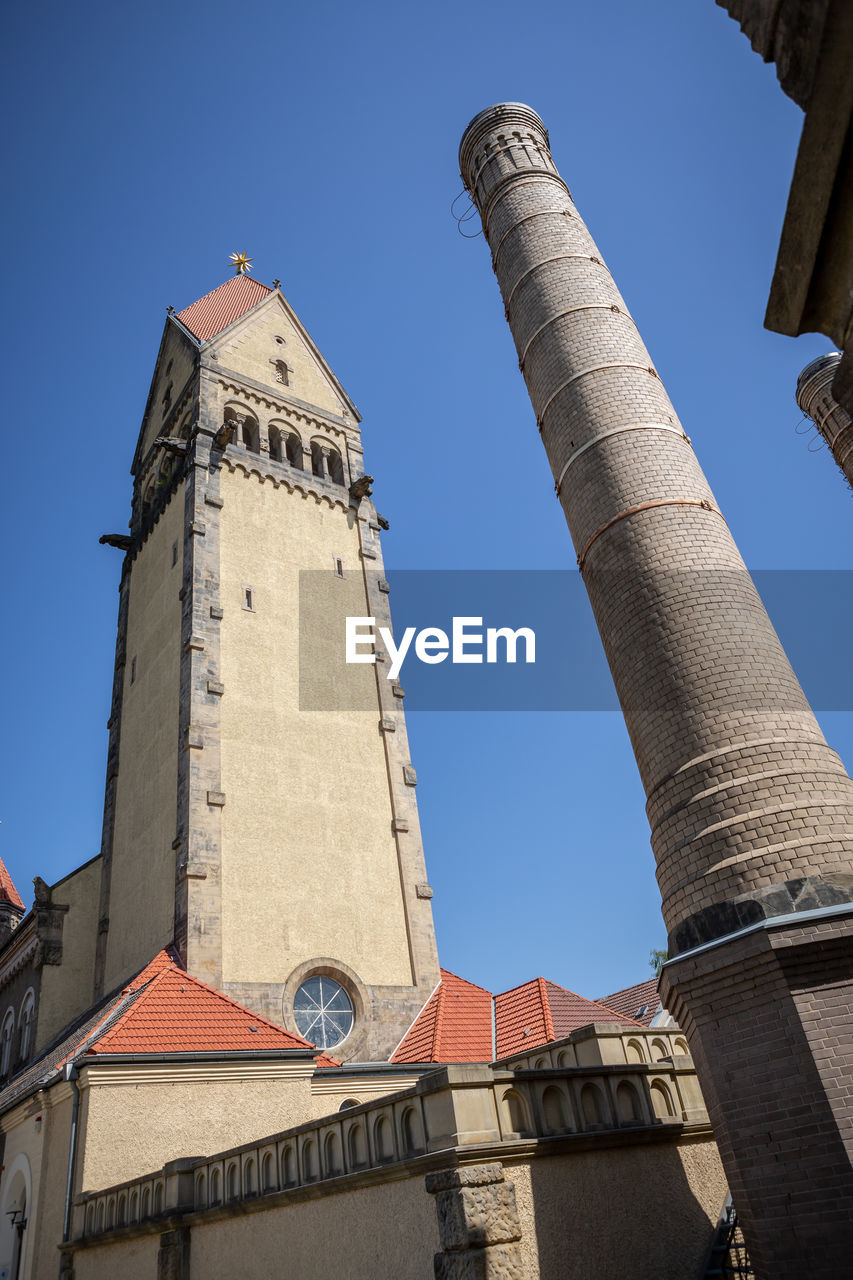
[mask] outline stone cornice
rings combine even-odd
[[[235,1083],[265,1080],[279,1080],[310,1079],[315,1069],[314,1060],[238,1059],[229,1061],[220,1056],[217,1060],[188,1062],[168,1062],[153,1055],[151,1062],[113,1063],[106,1060],[94,1062],[90,1059],[80,1065],[80,1087],[121,1086],[210,1083],[219,1081]]]
[[[223,388],[261,404],[270,411],[316,423],[318,427],[327,429],[331,426],[360,438],[360,431],[357,423],[350,418],[346,418],[294,397],[278,396],[267,386],[235,371],[221,366],[218,362],[202,358],[202,370],[215,377]]]

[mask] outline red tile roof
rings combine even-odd
[[[316,1069],[326,1069],[340,1067],[343,1063],[327,1053],[323,1052],[315,1056]]]
[[[598,1002],[587,999],[555,983],[540,977],[493,997],[489,992],[443,969],[440,982],[391,1057],[391,1062],[488,1062],[531,1050],[553,1041],[563,1039],[579,1028],[593,1023],[612,1022],[637,1025],[631,1018]],[[494,1009],[495,1046],[492,1041],[492,1005]]]
[[[0,859],[0,900],[6,901],[19,908],[24,910],[24,904],[15,886],[11,876],[2,861]]]
[[[441,980],[390,1058],[392,1063],[420,1062],[487,1062],[492,1060],[492,997],[490,992],[442,968]]]
[[[117,1020],[87,1046],[87,1054],[198,1052],[229,1052],[245,1050],[311,1049],[310,1042],[264,1019],[181,969],[167,953],[163,952],[125,990],[139,993]]]
[[[177,318],[201,341],[209,340],[273,292],[271,288],[246,275],[234,275],[219,286],[177,314]]]
[[[620,1013],[646,1026],[650,1025],[660,1005],[657,978],[652,978],[601,998],[600,1002]],[[639,1011],[645,1006],[647,1010],[643,1015]]]

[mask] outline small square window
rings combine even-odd
[[[248,611],[254,611],[254,601],[253,588],[249,586],[243,585],[242,592],[243,593],[242,608]]]

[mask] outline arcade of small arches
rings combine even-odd
[[[25,994],[16,1013],[14,1006],[8,1007],[0,1024],[0,1078],[4,1079],[27,1060],[32,1053],[35,1009],[35,994],[31,987]]]
[[[229,406],[225,408],[224,425],[230,429],[231,440],[251,453],[268,455],[272,461],[283,463],[297,470],[311,473],[318,479],[343,487],[346,483],[344,459],[339,448],[329,440],[316,435],[306,444],[291,423],[274,419],[263,428],[257,417],[243,407]]]

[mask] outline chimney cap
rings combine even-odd
[[[528,105],[516,102],[506,102],[494,105],[481,111],[469,122],[463,133],[459,150],[459,161],[463,179],[467,184],[466,167],[478,142],[492,129],[499,126],[514,124],[536,129],[544,136],[546,143],[550,148],[548,132],[540,116]]]

